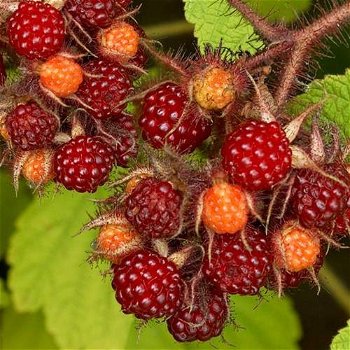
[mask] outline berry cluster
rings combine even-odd
[[[332,147],[324,145],[316,116],[322,107],[314,104],[294,119],[288,115],[284,102],[285,91],[278,88],[273,96],[267,67],[279,59],[289,60],[284,51],[293,52],[293,42],[264,49],[253,57],[242,53],[227,53],[227,49],[208,47],[194,58],[182,59],[158,51],[133,18],[137,12],[130,0],[69,0],[58,2],[57,8],[43,1],[22,0],[14,11],[7,14],[1,29],[6,39],[4,54],[6,64],[15,56],[21,66],[21,81],[7,83],[5,66],[0,55],[0,84],[5,101],[1,106],[1,134],[3,138],[4,159],[14,170],[15,186],[21,173],[37,189],[50,182],[78,192],[94,192],[109,180],[114,166],[130,168],[129,174],[109,185],[116,191],[100,207],[101,214],[82,229],[99,228],[90,261],[101,259],[111,262],[112,287],[123,312],[144,320],[156,319],[166,320],[169,331],[177,341],[206,341],[221,334],[230,319],[229,294],[259,295],[262,288],[276,290],[279,294],[308,280],[318,285],[317,274],[322,266],[328,245],[339,247],[350,228],[350,172],[345,160],[349,151],[342,148],[336,135]],[[148,55],[168,67],[165,78],[150,85],[145,77]],[[296,39],[307,31],[308,27],[289,36],[281,25],[266,32],[267,24],[258,29],[269,41],[278,42],[279,35]],[[314,116],[311,130],[302,125],[308,116]],[[292,89],[287,76],[279,85]],[[310,25],[310,44],[321,31],[313,33]],[[239,7],[245,14],[245,4]]]

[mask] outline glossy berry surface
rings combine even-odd
[[[127,219],[135,228],[140,234],[152,238],[162,238],[171,237],[176,234],[179,228],[181,219],[180,215],[182,200],[182,196],[180,192],[174,189],[171,183],[166,181],[162,181],[153,177],[149,177],[140,181],[135,188],[127,198],[125,204],[125,215]]]
[[[111,25],[113,19],[117,13],[117,9],[115,5],[113,0],[67,0],[64,9],[69,12],[70,15],[84,26],[88,28],[105,28]]]
[[[271,189],[277,183],[284,179],[291,169],[291,157],[292,153],[289,146],[289,142],[284,132],[279,123],[275,122],[268,123],[263,121],[249,120],[239,125],[232,133],[227,136],[221,152],[223,160],[223,168],[231,175],[233,182],[240,185],[246,189],[254,191]]]
[[[337,216],[342,215],[347,208],[350,208],[350,193],[349,188],[340,183],[330,179],[314,171],[306,169],[298,170],[295,181],[292,188],[292,195],[291,202],[293,209],[297,215],[301,224],[306,228],[316,227],[320,228],[325,227],[335,220]],[[325,166],[324,170],[328,173],[340,179],[349,186],[350,182],[349,175],[344,167],[336,163]]]
[[[282,268],[290,272],[298,272],[304,269],[311,267],[315,264],[317,257],[320,252],[320,242],[318,237],[316,237],[316,233],[310,230],[306,229],[294,222],[284,224],[281,230],[275,233],[275,237],[273,238],[274,244],[274,261],[277,267]]]
[[[90,108],[87,108],[89,114],[96,118],[102,119],[110,117],[114,113],[119,113],[124,109],[125,105],[119,105],[132,91],[132,86],[128,75],[125,69],[117,63],[108,62],[103,60],[93,60],[86,64],[83,68],[87,74],[76,95]]]
[[[62,98],[67,97],[75,93],[78,89],[83,80],[83,71],[79,64],[77,64],[74,60],[60,55],[57,55],[52,57],[40,66],[39,72],[40,82],[42,86],[50,91],[55,95]]]
[[[175,313],[172,317],[167,320],[168,331],[173,335],[174,339],[180,342],[202,341],[206,341],[221,334],[228,316],[227,300],[225,296],[221,291],[213,290],[205,296],[205,301],[196,299],[192,307],[185,305]]]
[[[39,59],[45,59],[59,51],[62,47],[65,35],[65,28],[64,19],[60,11],[48,4],[39,1],[21,1],[17,9],[7,21],[7,31],[10,44],[18,54],[24,56],[30,60]]]
[[[110,55],[115,57],[121,63],[126,63],[137,54],[139,48],[140,38],[139,33],[135,30],[134,26],[126,22],[119,21],[114,23],[109,27],[100,31],[98,38],[100,49],[103,55]]]
[[[166,144],[174,150],[181,154],[191,152],[210,136],[211,130],[211,122],[203,117],[193,112],[189,112],[182,116],[185,106],[188,101],[186,96],[181,87],[173,83],[170,82],[162,84],[154,90],[150,91],[145,97],[143,102],[142,113],[139,123],[142,130],[142,136],[147,141],[155,148],[163,148]]]
[[[147,319],[167,317],[171,316],[180,306],[182,302],[183,292],[183,283],[181,279],[177,268],[174,263],[156,253],[145,250],[141,250],[131,254],[122,260],[120,264],[114,266],[114,276],[112,285],[116,292],[116,299],[121,305],[122,311],[127,314],[133,314],[138,318],[147,320]]]
[[[12,143],[24,151],[38,149],[52,144],[54,138],[58,127],[58,122],[55,116],[49,114],[45,111],[34,101],[30,101],[24,104],[19,104],[7,117],[5,123],[6,129],[10,137]]]
[[[78,136],[62,146],[55,152],[54,165],[56,176],[56,181],[62,184],[69,190],[74,190],[78,192],[95,192],[98,187],[106,182],[115,161],[113,149],[98,137]]]
[[[252,251],[248,251],[240,235],[217,235],[214,239],[210,262],[208,256],[206,257],[203,270],[208,280],[221,290],[230,294],[253,295],[259,292],[260,287],[264,286],[271,267],[271,260],[269,246],[265,234],[256,229],[250,228],[246,228],[245,232],[247,243]]]
[[[216,184],[207,190],[203,198],[203,203],[202,220],[206,227],[219,234],[223,234],[228,233],[233,234],[244,228],[247,223],[249,210],[245,193],[242,190],[239,186],[234,185],[224,182]]]

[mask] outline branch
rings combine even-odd
[[[334,9],[310,25],[292,34],[295,44],[295,48],[281,76],[279,85],[275,97],[277,106],[280,107],[288,100],[292,91],[295,86],[295,82],[298,75],[303,72],[305,65],[310,55],[310,51],[314,51],[313,47],[318,45],[323,38],[337,31],[345,23],[350,20],[350,1]]]
[[[275,26],[271,24],[264,18],[259,15],[253,11],[250,7],[240,0],[228,0],[229,4],[236,9],[248,20],[258,33],[259,33],[265,38],[271,42],[279,41],[285,39],[289,34],[290,36],[290,31],[284,27],[280,25],[279,26]]]

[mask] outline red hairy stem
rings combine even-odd
[[[230,4],[242,14],[254,27],[261,35],[267,39],[272,42],[279,41],[285,39],[289,34],[290,36],[290,31],[286,28],[281,25],[275,26],[266,21],[267,20],[256,13],[246,4],[240,0],[228,0]]]
[[[293,33],[293,37],[295,44],[295,48],[281,76],[280,83],[278,86],[275,97],[277,106],[282,106],[290,96],[290,94],[294,87],[295,79],[302,71],[313,47],[322,39],[328,35],[338,30],[340,26],[350,20],[350,1],[336,8],[313,23],[305,28]]]

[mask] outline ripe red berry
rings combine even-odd
[[[78,136],[62,146],[55,152],[54,165],[56,176],[56,181],[62,184],[69,190],[74,190],[80,192],[95,192],[98,187],[106,182],[115,161],[113,149],[98,137]]]
[[[343,214],[347,208],[350,208],[350,193],[349,188],[314,171],[306,169],[302,169],[297,171],[296,179],[292,188],[292,196],[291,201],[292,207],[297,215],[300,222],[304,227],[310,228],[314,227],[321,228],[331,225],[338,216]],[[338,178],[350,186],[350,177],[346,170],[341,164],[334,163],[325,166],[324,170],[328,173]]]
[[[227,301],[225,295],[221,292],[213,289],[205,296],[205,300],[195,300],[194,305],[191,307],[186,305],[177,311],[172,317],[167,320],[168,330],[178,342],[206,341],[221,334],[228,316]]]
[[[234,235],[224,234],[215,236],[212,249],[211,259],[207,256],[204,262],[203,272],[211,282],[221,290],[230,294],[253,295],[259,292],[260,287],[264,286],[271,267],[270,249],[265,235],[257,229],[246,227],[246,238],[251,251],[248,251],[240,235]]]
[[[168,317],[174,314],[181,304],[183,295],[183,283],[181,279],[176,265],[168,259],[157,254],[146,250],[142,250],[131,254],[123,259],[120,264],[114,266],[114,276],[112,285],[116,292],[116,299],[121,305],[123,312],[127,314],[133,313],[137,318],[146,319]]]
[[[88,109],[88,111],[93,117],[101,119],[110,117],[113,114],[121,112],[125,106],[119,104],[133,91],[131,82],[125,69],[117,63],[108,62],[103,60],[94,60],[87,63],[83,68],[87,74],[76,95],[87,105],[93,109]]]
[[[268,123],[263,121],[249,120],[239,125],[232,133],[228,135],[222,148],[223,166],[231,176],[234,182],[251,191],[270,189],[277,183],[284,179],[291,169],[291,157],[292,153],[289,146],[289,142],[284,132],[279,123],[275,122]]]
[[[52,115],[43,110],[35,101],[30,101],[24,104],[19,104],[7,117],[5,123],[6,129],[10,137],[12,143],[24,151],[36,149],[51,145],[55,136],[58,126],[58,122],[55,116]]]
[[[83,80],[83,71],[79,64],[77,64],[74,60],[64,56],[60,55],[55,55],[48,60],[40,66],[39,71],[40,82],[42,86],[51,91],[55,95],[62,98],[67,97],[75,93],[78,89]]]
[[[0,53],[0,87],[4,86],[6,80],[6,76],[7,77],[4,63],[2,55]]]
[[[203,206],[202,219],[206,227],[219,234],[224,234],[226,233],[233,234],[243,229],[247,225],[249,211],[246,196],[245,194],[239,186],[234,185],[224,182],[216,184],[207,190],[203,198]]]
[[[343,214],[337,216],[335,220],[334,225],[331,225],[327,231],[328,232],[332,235],[341,236],[350,233],[350,208],[347,208]]]
[[[152,177],[149,177],[138,182],[135,188],[127,198],[125,204],[125,215],[127,219],[135,228],[141,234],[153,238],[163,238],[170,237],[177,233],[180,225],[181,215],[182,196],[180,192],[174,189],[170,182],[160,180]]]
[[[201,144],[204,140],[210,136],[211,130],[211,122],[202,116],[198,115],[194,112],[189,112],[182,116],[186,104],[188,100],[181,87],[174,83],[168,82],[162,84],[156,89],[149,92],[145,97],[143,102],[142,115],[139,121],[139,124],[142,130],[142,136],[147,141],[155,148],[162,148],[166,145],[168,145],[180,154],[189,153]]]
[[[50,5],[40,1],[21,1],[18,8],[10,17],[7,22],[7,31],[10,43],[17,53],[31,60],[36,59],[45,59],[59,51],[62,47],[65,35],[65,30],[64,19],[60,11]]]
[[[117,13],[117,9],[115,5],[113,0],[88,0],[90,1],[82,0],[67,0],[65,4],[64,9],[69,12],[71,16],[85,27],[93,29],[94,28],[105,28],[110,26],[114,17],[115,17]]]

